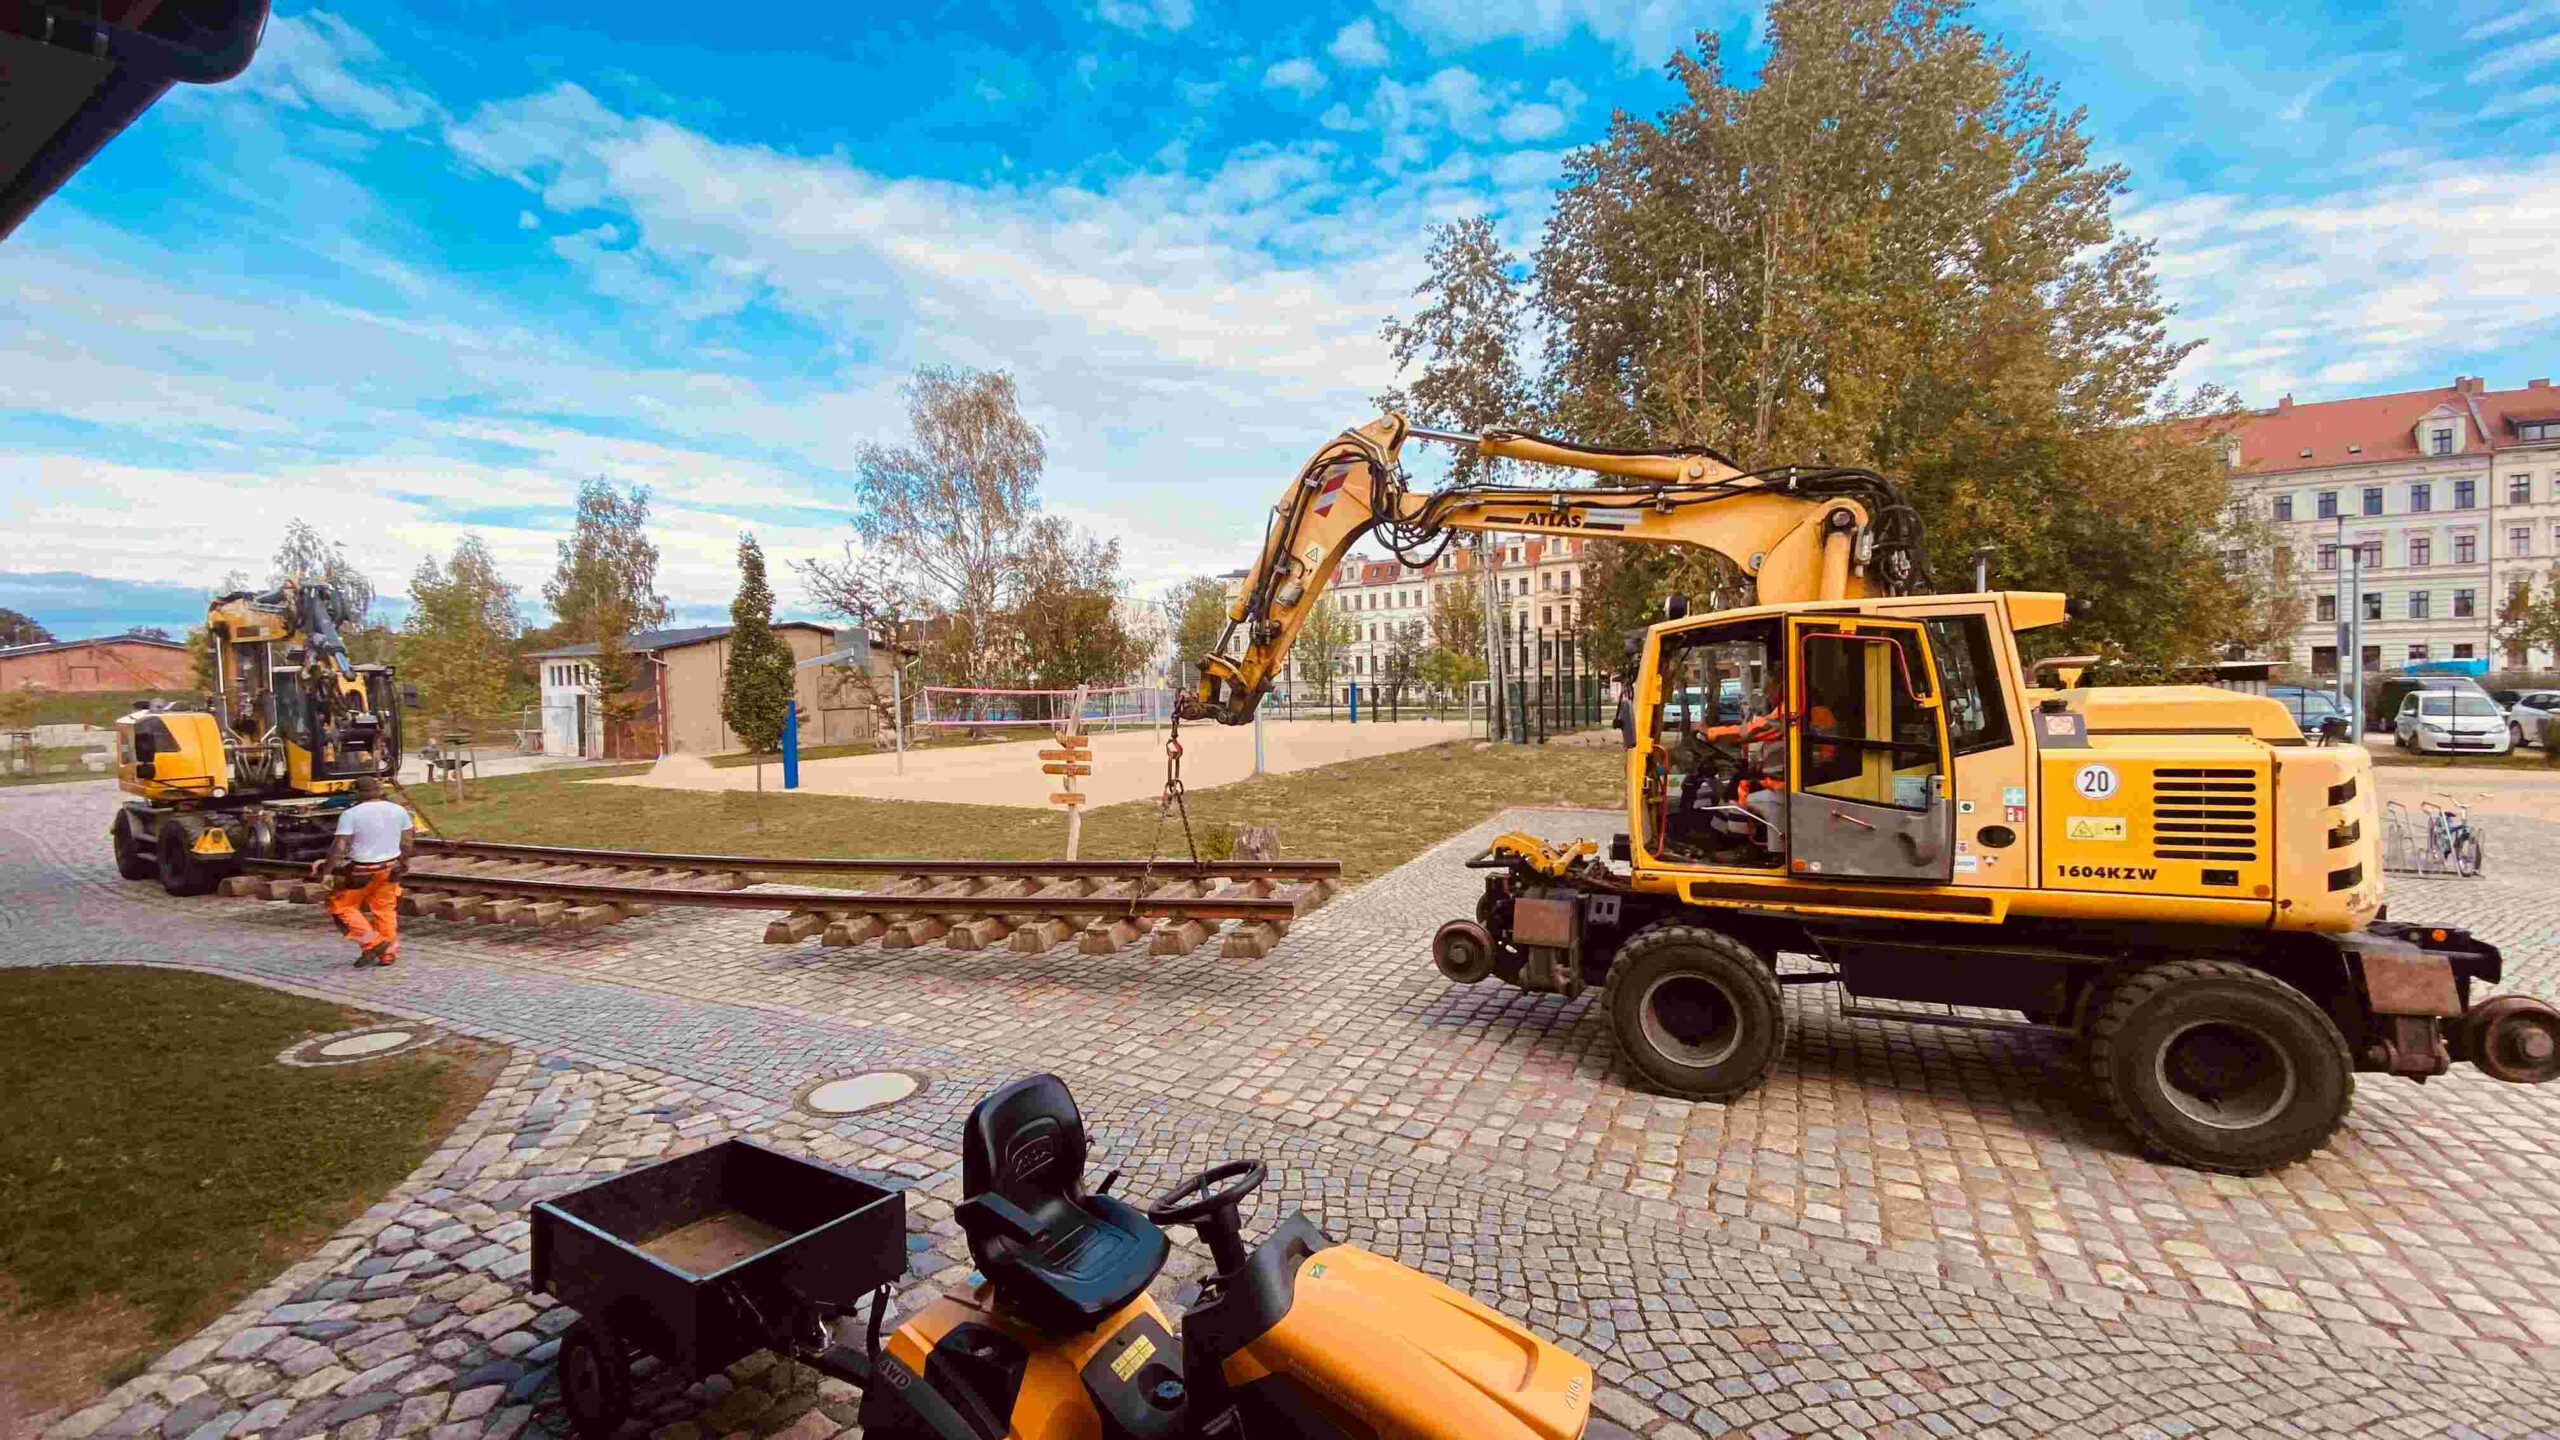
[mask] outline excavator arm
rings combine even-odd
[[[1761,603],[1857,598],[1908,591],[1925,581],[1918,520],[1889,481],[1871,471],[1803,465],[1747,473],[1707,449],[1642,452],[1601,449],[1511,432],[1475,435],[1420,429],[1391,413],[1343,433],[1315,454],[1274,507],[1261,550],[1229,611],[1229,627],[1213,653],[1201,659],[1198,687],[1179,704],[1183,717],[1248,723],[1341,562],[1361,539],[1375,530],[1402,557],[1452,531],[1522,532],[1694,546],[1721,554],[1753,580]],[[1469,446],[1480,455],[1585,471],[1619,483],[1559,488],[1471,486],[1420,494],[1407,489],[1398,455],[1408,437]]]

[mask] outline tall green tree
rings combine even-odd
[[[396,655],[404,679],[420,688],[422,704],[442,724],[477,724],[501,715],[507,707],[513,651],[523,629],[516,587],[506,580],[484,542],[476,535],[465,535],[445,562],[422,558],[408,585],[410,609],[398,636]]]
[[[1066,689],[1081,685],[1110,685],[1130,679],[1146,661],[1144,641],[1129,626],[1121,608],[1120,553],[1118,543],[1084,534],[1058,516],[1040,516],[1031,523],[1012,570],[1013,605],[1011,627],[1019,642],[1020,678],[1035,688]]]
[[[925,619],[920,634],[927,672],[940,683],[983,687],[1000,682],[1021,655],[1011,601],[1045,463],[1045,440],[1021,414],[1015,381],[1006,373],[925,366],[907,386],[909,435],[902,443],[867,442],[858,449],[858,504],[853,520],[862,548],[849,548],[843,562],[814,561],[802,567],[814,593],[833,610],[868,620],[884,612]]]
[[[56,638],[50,630],[27,615],[12,609],[0,608],[0,648],[53,642]]]
[[[2096,605],[2069,643],[2109,642],[2163,660],[2211,650],[2247,626],[2252,592],[2226,575],[2217,528],[2230,488],[2220,455],[2177,424],[2227,413],[2219,395],[2175,395],[2172,372],[2194,345],[2172,342],[2147,243],[2117,232],[2111,210],[2127,172],[2093,162],[2079,115],[1948,0],[1773,0],[1757,85],[1732,83],[1713,35],[1669,64],[1683,99],[1653,119],[1619,114],[1604,139],[1568,157],[1566,182],[1535,258],[1535,302],[1544,321],[1543,407],[1561,431],[1604,445],[1712,445],[1749,468],[1804,459],[1870,466],[1903,480],[1942,557],[1996,543],[2003,585],[2074,590]],[[1667,585],[1716,590],[1729,577],[1675,558],[1619,558],[1643,604],[1587,606],[1594,631],[1634,624]]]
[[[660,552],[648,536],[648,491],[639,485],[624,491],[600,475],[581,486],[573,534],[558,543],[554,576],[544,586],[545,599],[565,633],[598,646],[589,689],[603,723],[607,755],[619,744],[614,731],[634,719],[647,702],[640,692],[640,666],[629,645],[633,633],[664,624],[669,610],[655,584]]]
[[[738,548],[739,588],[730,610],[732,624],[721,707],[724,722],[751,752],[760,755],[778,752],[794,692],[795,659],[788,645],[772,627],[773,593],[768,581],[766,562],[758,540],[750,533],[741,536]]]
[[[371,580],[347,555],[343,543],[327,539],[308,520],[298,517],[289,521],[274,561],[269,583],[279,585],[288,580],[298,583],[322,582],[329,585],[346,607],[348,618],[342,629],[350,631],[364,627],[377,592]]]
[[[1334,695],[1334,681],[1342,675],[1344,654],[1359,636],[1359,626],[1332,596],[1319,599],[1308,613],[1292,652],[1300,679],[1315,686],[1320,703],[1331,704]]]
[[[1421,424],[1476,433],[1525,425],[1531,392],[1519,362],[1521,316],[1527,311],[1520,259],[1503,247],[1490,220],[1482,216],[1451,222],[1435,229],[1425,255],[1426,277],[1412,293],[1424,303],[1410,319],[1389,319],[1381,328],[1400,378],[1412,371],[1412,379],[1381,398],[1382,407],[1403,411]],[[1496,463],[1467,449],[1452,459],[1452,481],[1470,483],[1489,478]]]
[[[1227,601],[1224,583],[1213,577],[1195,576],[1179,584],[1167,597],[1165,607],[1169,616],[1175,674],[1186,685],[1197,678],[1197,663],[1215,648],[1228,625]]]

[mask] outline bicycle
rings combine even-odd
[[[2483,837],[2470,821],[2468,803],[2457,801],[2451,810],[2426,801],[2420,806],[2427,820],[2427,861],[2430,866],[2448,866],[2464,878],[2477,878],[2482,872],[2485,856]]]

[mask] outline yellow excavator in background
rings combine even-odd
[[[1730,1101],[1765,1081],[1784,1054],[1787,985],[1838,983],[1846,1016],[2041,1034],[2071,1043],[2116,1116],[2149,1151],[2198,1168],[2255,1174],[2313,1154],[2345,1119],[2358,1071],[2428,1079],[2458,1060],[2520,1084],[2560,1078],[2560,1011],[2534,997],[2485,993],[2503,975],[2500,952],[2458,928],[2385,919],[2379,809],[2369,754],[2341,729],[2306,738],[2279,701],[2208,686],[2086,687],[2086,658],[2027,663],[2018,634],[2068,622],[2076,607],[2052,592],[1928,594],[1921,524],[1890,481],[1868,470],[1794,465],[1747,472],[1706,449],[1615,452],[1529,436],[1417,430],[1392,414],[1343,433],[1306,464],[1276,507],[1221,642],[1178,714],[1248,722],[1317,601],[1356,542],[1374,531],[1402,558],[1457,530],[1576,534],[1714,550],[1756,583],[1756,606],[1692,616],[1677,596],[1633,652],[1621,713],[1627,824],[1607,848],[1504,835],[1470,864],[1490,872],[1474,915],[1442,926],[1433,953],[1444,975],[1573,997],[1596,985],[1624,1061],[1650,1084],[1683,1097]],[[1407,489],[1397,454],[1408,437],[1472,446],[1478,454],[1613,476],[1607,487],[1470,486],[1422,495]]]
[[[204,894],[237,868],[240,856],[306,861],[325,853],[355,781],[364,776],[395,777],[400,763],[402,714],[415,695],[397,684],[393,667],[352,662],[337,628],[351,617],[343,599],[324,583],[287,581],[268,593],[234,592],[216,597],[207,608],[206,635],[212,650],[214,689],[201,708],[136,710],[116,723],[119,787],[132,796],[116,813],[109,833],[119,871],[127,879],[156,879],[171,894]]]

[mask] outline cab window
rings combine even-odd
[[[1900,636],[1821,631],[1805,634],[1801,648],[1804,709],[1801,791],[1834,799],[1920,811],[1928,809],[1936,792],[1941,752],[1934,716],[1924,703],[1929,693],[1917,648]]]
[[[1999,748],[2011,743],[2012,736],[1987,618],[1977,615],[1935,617],[1924,621],[1941,679],[1940,694],[1945,697],[1946,722],[1951,752],[1958,756]]]

